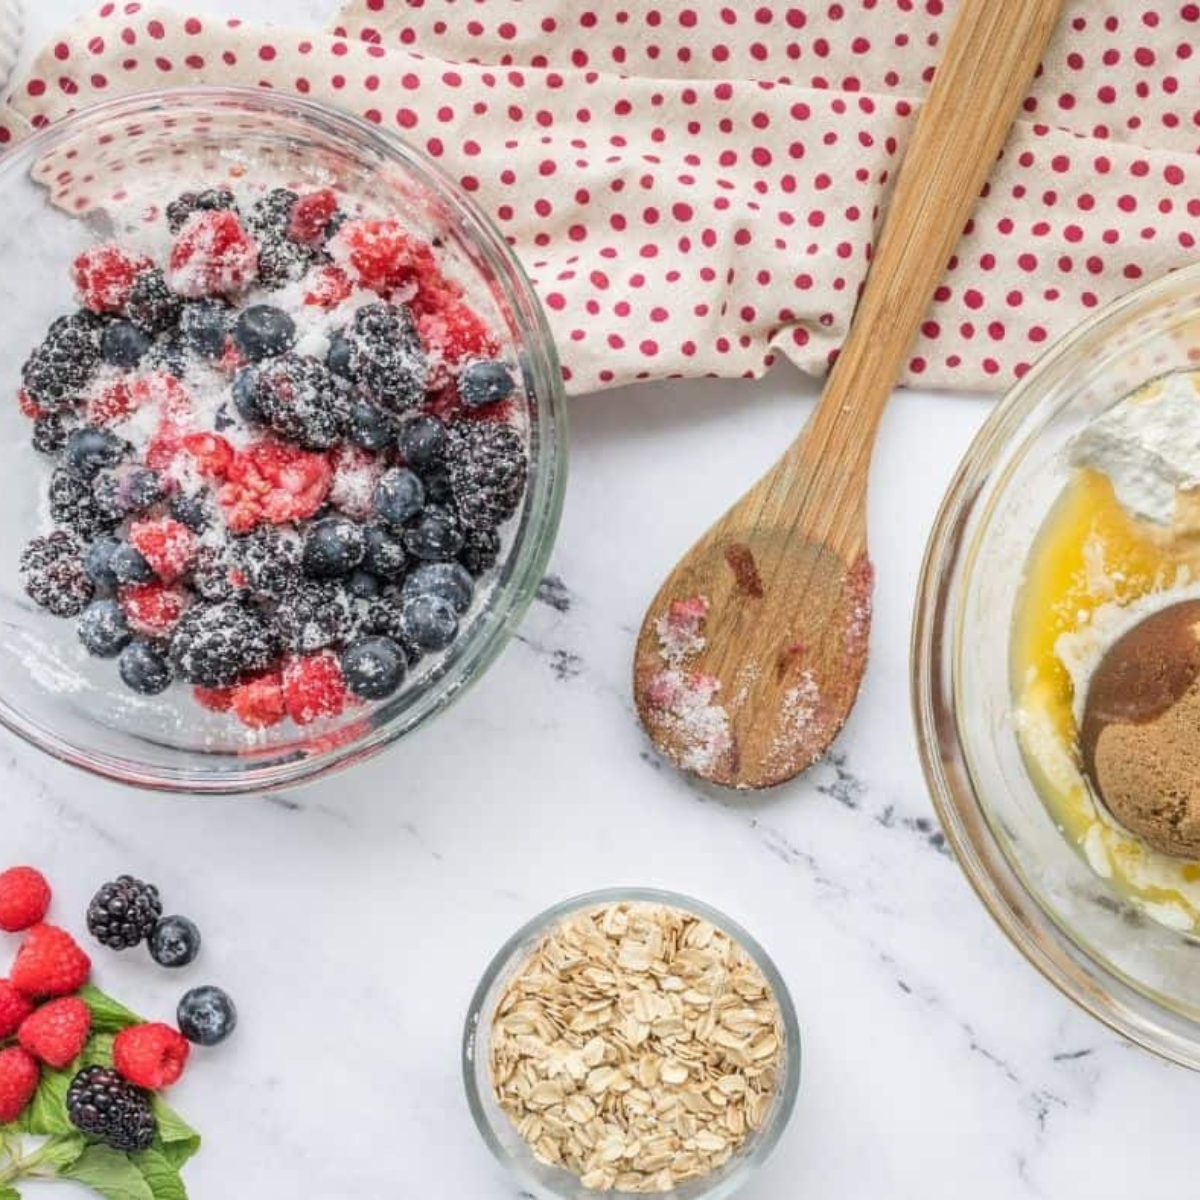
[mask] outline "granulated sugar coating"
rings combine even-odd
[[[505,524],[519,511],[526,489],[528,454],[516,366],[500,354],[503,342],[441,260],[440,251],[389,213],[367,213],[330,188],[256,188],[241,181],[235,189],[218,184],[152,204],[143,224],[79,254],[71,268],[79,309],[57,319],[25,363],[19,401],[37,450],[52,462],[47,487],[51,527],[37,532],[21,560],[27,593],[36,604],[61,618],[80,618],[84,646],[117,660],[112,678],[145,695],[157,694],[172,675],[205,708],[258,731],[288,719],[303,726],[397,693],[414,663],[462,634],[476,588],[491,582]],[[405,472],[405,504],[381,490],[381,479]],[[488,381],[496,402],[474,385],[460,394],[462,374]],[[459,575],[432,572],[408,576],[430,562],[454,565]],[[169,699],[186,721],[187,693],[177,686]]]

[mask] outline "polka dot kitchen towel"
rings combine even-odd
[[[472,194],[510,239],[537,284],[559,342],[570,390],[580,392],[662,376],[758,376],[782,353],[813,374],[822,373],[846,332],[890,186],[954,13],[952,0],[348,0],[325,32],[255,25],[119,0],[55,37],[14,91],[0,122],[0,140],[10,141],[78,107],[123,93],[175,84],[241,84],[287,89],[332,103],[404,136]],[[908,383],[996,390],[1022,375],[1044,344],[1135,284],[1193,261],[1200,222],[1199,4],[1177,0],[1069,0],[1067,12],[1013,135],[928,313],[905,376]]]

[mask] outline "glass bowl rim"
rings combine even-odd
[[[522,924],[492,956],[471,998],[462,1036],[461,1067],[468,1106],[479,1133],[496,1160],[522,1185],[526,1184],[513,1159],[497,1135],[476,1083],[476,1055],[489,1044],[484,1007],[490,992],[524,946],[575,913],[617,902],[650,903],[676,908],[699,917],[730,935],[749,955],[770,986],[778,1004],[785,1037],[785,1058],[774,1116],[740,1161],[743,1172],[758,1170],[775,1151],[794,1113],[800,1086],[803,1053],[801,1029],[791,993],[779,969],[763,946],[738,922],[712,906],[689,895],[659,888],[614,887],[584,892],[555,903]],[[629,1193],[611,1192],[606,1195],[621,1196]]]
[[[1056,384],[1071,373],[1073,363],[1087,345],[1101,343],[1112,327],[1150,315],[1164,305],[1200,293],[1200,263],[1142,285],[1109,303],[1054,343],[997,403],[969,445],[947,489],[932,526],[918,580],[910,644],[911,680],[910,693],[919,757],[934,807],[957,862],[987,911],[1032,966],[1070,1000],[1115,1032],[1163,1058],[1200,1071],[1200,1026],[1140,990],[1079,943],[1026,885],[1010,862],[988,818],[964,748],[955,700],[959,639],[963,617],[963,575],[1012,468],[1050,414],[1041,410]],[[975,509],[983,496],[982,514]]]
[[[330,132],[344,132],[358,147],[376,149],[382,160],[400,164],[408,177],[427,187],[459,227],[462,238],[485,260],[506,300],[537,386],[537,411],[533,426],[537,455],[531,462],[531,485],[521,513],[521,535],[504,561],[488,602],[432,678],[414,691],[408,704],[368,733],[312,754],[302,754],[268,766],[240,765],[219,770],[193,766],[145,765],[123,755],[86,750],[15,710],[0,691],[0,725],[53,758],[103,778],[152,791],[206,795],[235,795],[293,787],[368,759],[443,711],[479,679],[507,645],[541,582],[559,530],[566,484],[568,428],[565,388],[555,342],[543,308],[525,269],[494,222],[446,172],[406,140],[347,111],[285,91],[244,86],[188,85],[139,91],[85,106],[39,129],[0,154],[0,184],[79,132],[115,119],[188,105],[269,110]]]

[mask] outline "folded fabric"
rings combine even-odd
[[[196,83],[274,87],[327,101],[398,133],[430,156],[492,216],[522,259],[547,306],[571,392],[666,376],[758,376],[782,353],[812,374],[822,374],[845,335],[898,164],[956,6],[948,0],[765,0],[760,4],[715,0],[348,0],[326,34],[112,2],[51,41],[13,93],[0,123],[0,142],[9,142],[86,104],[134,91]],[[904,378],[928,386],[998,389],[1022,374],[1041,349],[1098,305],[1194,259],[1200,202],[1199,115],[1191,82],[1200,3],[1071,1],[1030,98],[929,312]],[[55,188],[55,202],[71,206],[86,183],[79,175]]]

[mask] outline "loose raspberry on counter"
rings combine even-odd
[[[245,726],[256,729],[268,728],[279,723],[287,714],[282,685],[282,674],[277,671],[268,671],[234,687],[230,694],[230,707]]]
[[[34,1010],[35,1006],[29,998],[19,991],[6,979],[0,979],[0,1040],[6,1039],[16,1033],[24,1021]]]
[[[190,1053],[190,1044],[178,1031],[162,1023],[148,1023],[130,1027],[118,1033],[113,1046],[113,1064],[122,1077],[136,1086],[151,1090],[157,1090],[172,1086],[182,1075]]]
[[[52,925],[42,924],[32,928],[18,951],[10,972],[10,983],[19,991],[32,998],[54,997],[68,995],[76,991],[86,983],[90,975],[91,961],[68,932]]]
[[[119,313],[124,310],[135,281],[139,275],[153,267],[153,262],[146,256],[132,253],[114,243],[105,243],[86,250],[76,257],[72,266],[72,274],[82,305],[97,313]]]
[[[40,1075],[36,1060],[23,1047],[13,1046],[0,1052],[0,1123],[15,1121],[27,1107],[37,1088]]]
[[[51,898],[51,890],[44,876],[34,868],[26,866],[17,866],[0,873],[0,929],[9,932],[23,931],[42,921],[47,913]]]
[[[231,294],[248,285],[256,277],[258,265],[258,246],[232,210],[196,211],[187,219],[170,253],[168,281],[173,290],[184,297],[198,298]]]
[[[292,207],[286,235],[292,240],[303,244],[316,245],[324,241],[328,224],[338,210],[338,202],[335,193],[329,189],[322,189],[316,192],[300,196]]]
[[[187,594],[181,589],[168,586],[158,581],[151,581],[146,583],[129,585],[121,589],[119,596],[121,606],[132,629],[143,636],[154,638],[165,637],[179,622],[189,602]]]
[[[48,1066],[59,1069],[65,1068],[83,1051],[88,1039],[92,1023],[92,1014],[88,1004],[78,997],[68,996],[50,1002],[37,1009],[21,1025],[18,1035],[19,1044],[33,1056]]]
[[[164,585],[173,583],[186,573],[196,553],[196,537],[186,525],[170,518],[134,521],[129,531],[128,540],[138,550]]]
[[[328,248],[335,262],[366,287],[385,295],[408,286],[417,284],[422,277],[437,270],[433,250],[427,242],[411,234],[395,219],[360,219],[346,220],[330,242]]]
[[[263,523],[279,524],[306,519],[314,515],[325,501],[332,483],[333,471],[326,455],[307,451],[279,442],[265,441],[254,444],[237,454],[228,471],[227,481],[218,494],[227,525],[233,533],[244,534]]]
[[[307,725],[321,718],[337,716],[345,709],[349,695],[340,665],[336,656],[328,651],[311,655],[294,657],[286,662],[283,671],[283,694],[287,712],[298,725]]]

